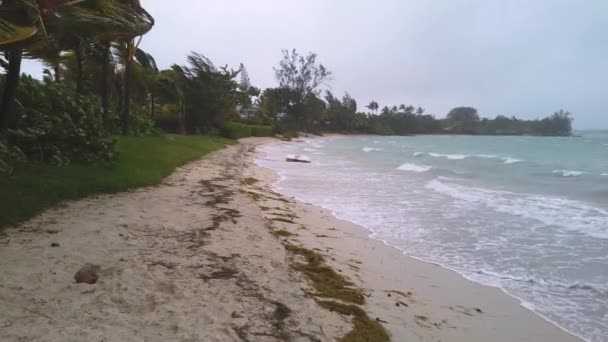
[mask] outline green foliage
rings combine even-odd
[[[162,135],[163,131],[156,128],[155,123],[146,113],[140,111],[130,112],[129,121],[129,131],[130,135],[138,136],[155,135]],[[111,132],[114,134],[119,134],[121,129],[120,124],[120,119],[117,114],[113,114],[111,122]]]
[[[236,115],[236,107],[247,95],[243,93],[235,79],[239,73],[226,67],[218,68],[206,57],[197,53],[192,53],[188,58],[189,66],[181,68],[184,75],[181,86],[184,96],[185,118],[188,132],[195,132],[200,131],[205,132],[214,127],[220,127],[226,119],[232,115]]]
[[[237,139],[254,136],[255,137],[268,137],[273,136],[273,129],[271,126],[257,125],[249,125],[237,122],[226,122],[222,128],[221,132],[222,136],[233,139]]]
[[[234,143],[234,140],[202,136],[186,136],[165,135],[161,136],[133,137],[120,137],[116,145],[120,158],[114,161],[92,164],[75,164],[60,166],[33,163],[17,165],[12,177],[0,177],[0,205],[3,209],[0,218],[0,227],[19,223],[63,200],[72,200],[99,193],[111,193],[123,191],[133,188],[158,184],[177,167],[197,159],[206,154]]]
[[[238,139],[246,137],[252,137],[252,128],[248,125],[236,122],[227,122],[222,129],[222,136],[233,139]]]
[[[8,144],[0,138],[0,175],[5,174],[11,175],[17,165],[27,162],[27,158],[23,152],[17,147],[13,146],[8,146]]]
[[[19,148],[30,160],[63,165],[73,162],[92,162],[102,160],[109,160],[115,157],[114,148],[115,141],[104,133],[101,121],[102,111],[95,98],[77,95],[57,83],[46,81],[42,83],[30,77],[22,77],[17,98],[20,104],[18,111],[18,121],[17,129],[7,131],[6,138],[9,145]]]
[[[514,117],[510,118],[501,114],[494,119],[484,119],[480,121],[477,129],[479,134],[492,135],[529,135],[552,136],[567,136],[571,135],[572,129],[572,119],[569,112],[561,110],[551,116],[538,120],[521,120]]]
[[[470,107],[456,107],[447,114],[447,118],[449,125],[447,128],[450,132],[454,133],[465,134],[477,134],[478,124],[480,120],[478,113],[476,108]]]
[[[252,136],[257,137],[270,137],[274,135],[274,131],[272,126],[256,125],[250,125],[251,130],[252,132]]]

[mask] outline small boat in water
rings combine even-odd
[[[288,162],[308,163],[311,163],[311,159],[306,156],[298,155],[287,155],[286,160]]]

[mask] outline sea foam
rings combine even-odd
[[[582,175],[586,173],[582,171],[571,170],[561,169],[559,170],[553,170],[552,173],[560,175],[564,177],[577,177]]]
[[[523,161],[523,160],[515,158],[509,157],[505,157],[502,159],[504,164],[513,164],[518,163]]]
[[[467,158],[471,156],[459,154],[450,154],[432,153],[428,153],[429,156],[437,158],[443,158],[451,160],[462,160]]]
[[[415,172],[419,173],[426,172],[432,169],[432,167],[430,166],[406,163],[401,165],[396,169],[403,171]]]
[[[367,153],[375,151],[382,151],[382,149],[381,148],[365,147],[361,149],[363,150],[362,151]]]
[[[608,239],[608,211],[594,207],[585,203],[561,198],[531,194],[514,193],[514,192],[467,187],[459,184],[442,182],[438,180],[433,180],[426,184],[426,188],[449,196],[460,201],[468,202],[472,204],[483,205],[499,212],[517,216],[541,222],[547,225],[554,226],[567,230],[574,231],[597,238]]]
[[[477,154],[473,155],[459,154],[447,154],[431,152],[427,153],[428,152],[414,152],[413,155],[415,157],[420,157],[426,155],[436,158],[442,158],[450,160],[462,160],[470,158],[492,159],[501,160],[505,164],[513,164],[518,163],[523,161],[523,160],[511,157],[502,157],[497,155],[489,154]]]

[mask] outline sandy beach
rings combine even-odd
[[[17,227],[5,230],[0,237],[0,341],[335,341],[347,336],[359,324],[379,324],[389,332],[392,341],[581,341],[522,307],[517,301],[499,290],[471,282],[452,271],[405,256],[400,251],[368,237],[369,232],[362,227],[334,218],[329,211],[282,196],[271,189],[277,174],[254,164],[262,144],[279,143],[274,139],[250,138],[179,169],[159,186],[113,195],[104,195],[62,204]],[[319,266],[342,282],[339,295],[331,297],[311,272],[312,266]],[[99,266],[99,280],[94,284],[75,284],[74,273],[87,264]],[[349,314],[327,302],[341,304],[344,293],[352,295],[356,304],[362,293],[361,313]]]

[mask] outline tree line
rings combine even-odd
[[[162,131],[183,134],[221,134],[235,122],[270,126],[278,133],[294,131],[356,133],[393,135],[424,134],[512,134],[569,135],[571,130],[571,118],[569,113],[561,111],[545,119],[528,121],[502,116],[492,119],[480,119],[473,107],[456,108],[444,119],[438,119],[420,107],[401,105],[381,108],[375,100],[366,106],[367,111],[361,111],[355,99],[347,93],[340,97],[323,90],[332,78],[332,71],[319,62],[316,53],[301,55],[295,50],[282,50],[282,58],[274,69],[277,86],[262,90],[252,85],[246,67],[242,64],[237,67],[218,66],[202,54],[192,51],[185,65],[176,64],[161,70],[152,55],[140,48],[141,37],[154,28],[155,20],[137,0],[0,0],[0,66],[5,71],[0,74],[0,170],[7,169],[18,161],[29,160],[60,164],[83,161],[109,160],[115,157],[113,146],[118,134],[156,134]],[[46,66],[42,81],[20,73],[23,59],[36,59]],[[250,113],[243,117],[243,109]]]
[[[525,120],[499,115],[494,119],[480,118],[475,107],[457,107],[450,111],[445,118],[441,119],[426,113],[424,108],[405,104],[381,107],[375,100],[366,105],[367,111],[360,111],[355,99],[346,93],[340,98],[329,91],[321,92],[321,86],[331,80],[331,71],[323,65],[317,62],[317,54],[311,53],[303,57],[294,50],[285,50],[281,61],[275,71],[278,87],[264,90],[258,100],[261,111],[259,117],[254,119],[259,123],[272,124],[280,130],[289,131],[331,132],[388,135],[433,134],[460,134],[569,136],[572,131],[572,118],[569,112],[561,110],[543,119]]]
[[[202,54],[193,52],[188,56],[186,65],[175,65],[163,70],[158,67],[153,56],[140,48],[141,38],[153,28],[155,21],[138,0],[0,0],[0,69],[0,121],[0,170],[11,170],[13,165],[24,161],[51,162],[59,165],[74,162],[90,162],[115,159],[114,145],[116,135],[158,134],[163,130],[182,134],[219,133],[227,120],[238,120],[238,106],[252,106],[252,97],[259,95],[259,90],[249,84],[249,78],[243,64],[236,69],[216,65]],[[45,67],[43,79],[39,80],[20,73],[23,59],[39,60]]]

